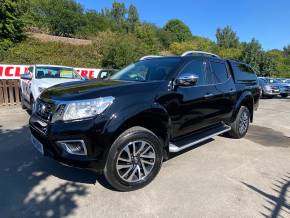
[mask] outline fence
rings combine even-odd
[[[20,104],[20,90],[19,88],[20,84],[18,79],[12,80],[1,79],[0,82],[0,106],[7,106],[16,105]]]

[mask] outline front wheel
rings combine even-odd
[[[245,136],[248,130],[250,122],[250,113],[247,107],[243,106],[241,106],[234,122],[230,124],[231,128],[231,129],[228,133],[229,136],[233,138],[241,138]]]
[[[21,93],[21,108],[25,110],[26,109],[27,109],[24,103],[25,100],[23,96],[22,95]]]
[[[158,137],[151,131],[142,127],[133,127],[124,132],[116,139],[111,148],[108,155],[106,165],[104,169],[104,176],[114,189],[121,191],[132,191],[144,187],[152,181],[158,173],[161,167],[163,158],[162,155],[162,145]]]

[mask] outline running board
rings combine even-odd
[[[184,144],[180,143],[176,143],[174,144],[171,142],[170,141],[169,148],[169,152],[174,153],[176,153],[193,146],[209,139],[213,137],[229,131],[231,130],[231,127],[226,125],[224,125],[218,128],[209,130],[207,136],[199,136],[192,137],[193,139],[193,141]],[[188,142],[188,138],[186,141]],[[185,141],[184,139],[183,141]]]

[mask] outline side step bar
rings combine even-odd
[[[187,144],[181,145],[183,146],[178,146],[170,142],[169,147],[169,152],[174,153],[176,153],[193,146],[209,139],[213,137],[229,131],[231,130],[231,127],[226,125],[225,124],[222,130],[220,128],[215,132],[212,133],[207,136],[201,138],[197,138],[197,139]]]

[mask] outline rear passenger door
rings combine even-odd
[[[226,121],[230,120],[235,104],[237,96],[236,93],[236,88],[232,77],[229,71],[229,68],[226,62],[222,60],[217,60],[211,59],[210,62],[210,70],[212,77],[212,81],[215,86],[216,92],[216,101],[219,103],[216,105],[217,115],[216,119],[227,122]]]

